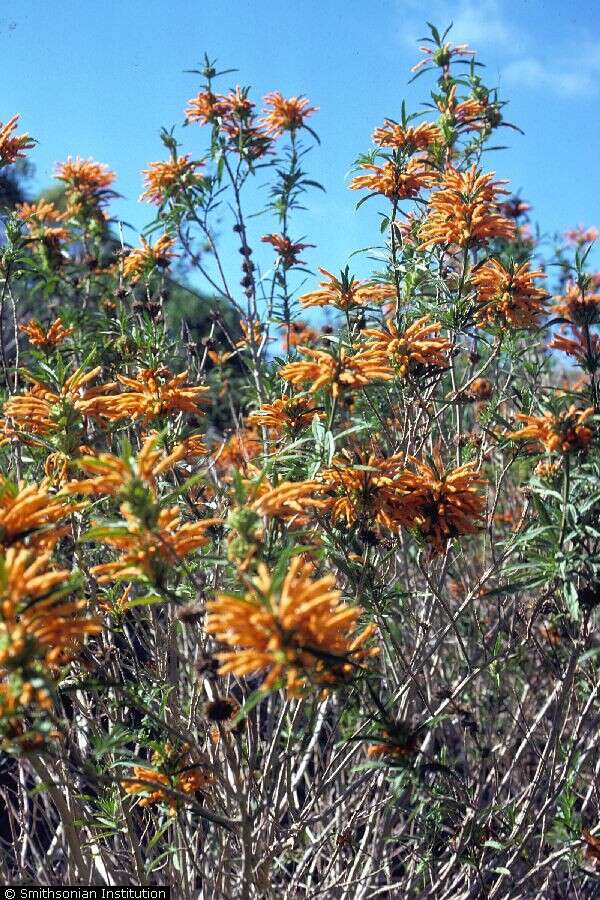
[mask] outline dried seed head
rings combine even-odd
[[[180,609],[177,616],[179,620],[187,624],[192,623],[199,622],[202,618],[204,614],[204,606],[200,603],[192,603]]]
[[[199,656],[194,666],[197,675],[202,678],[214,679],[218,677],[217,673],[218,673],[219,664],[217,660],[209,654],[204,654]]]
[[[239,705],[235,699],[229,697],[219,698],[207,702],[204,706],[203,711],[206,718],[213,722],[225,722],[229,720],[236,714],[239,709]]]

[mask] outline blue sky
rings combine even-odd
[[[573,224],[600,225],[600,114],[600,33],[597,0],[566,4],[560,0],[329,0],[100,0],[23,0],[0,8],[0,52],[3,74],[0,122],[19,111],[23,127],[40,141],[31,157],[36,167],[36,187],[48,185],[56,162],[70,155],[92,156],[118,172],[117,190],[125,196],[112,210],[139,229],[149,222],[152,209],[136,201],[141,189],[140,169],[165,155],[158,137],[160,126],[181,125],[186,101],[198,91],[197,81],[182,70],[196,67],[205,50],[225,68],[236,67],[240,72],[225,77],[223,90],[237,83],[252,85],[256,100],[273,88],[288,94],[305,93],[320,110],[312,119],[323,143],[309,156],[311,174],[325,186],[327,194],[312,194],[311,210],[299,221],[294,236],[306,235],[320,247],[306,255],[309,265],[340,270],[353,249],[378,241],[376,200],[355,211],[356,194],[347,190],[345,179],[355,157],[370,146],[370,133],[385,116],[398,117],[402,98],[415,110],[431,84],[426,76],[408,87],[409,67],[419,58],[416,39],[423,34],[425,17],[442,27],[454,20],[453,41],[471,43],[487,66],[486,80],[511,101],[506,116],[525,131],[524,137],[507,129],[499,133],[509,148],[489,163],[534,205],[534,218],[546,232],[560,231]],[[199,156],[204,147],[201,128],[177,129],[187,151]],[[275,230],[275,223],[264,220],[257,225],[259,233]]]

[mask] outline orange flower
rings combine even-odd
[[[304,265],[304,262],[298,258],[304,249],[315,247],[315,245],[298,242],[293,242],[286,236],[279,234],[268,234],[261,237],[262,242],[270,243],[276,251],[282,268],[287,269],[297,265]]]
[[[475,378],[470,384],[466,393],[469,398],[478,401],[486,401],[492,396],[493,390],[492,384],[486,378]]]
[[[361,451],[354,458],[344,450],[333,467],[324,470],[321,474],[323,485],[331,496],[327,508],[334,522],[343,521],[348,528],[358,523],[363,530],[379,525],[391,530],[396,530],[407,521],[403,505],[404,491],[402,485],[403,455],[399,454],[383,459],[371,453],[367,456]]]
[[[548,462],[541,459],[537,464],[534,470],[534,474],[540,478],[551,479],[556,477],[561,471],[561,464],[557,462]]]
[[[394,379],[394,372],[384,355],[374,350],[366,350],[351,354],[342,347],[338,357],[324,351],[315,350],[302,346],[298,348],[310,360],[288,363],[279,370],[279,377],[297,386],[311,381],[310,394],[322,388],[330,389],[334,398],[338,396],[340,389],[360,388],[374,381]]]
[[[450,120],[453,127],[467,131],[474,131],[481,130],[486,127],[486,115],[490,108],[487,103],[482,100],[474,98],[469,98],[459,103],[456,96],[457,87],[455,83],[444,101],[438,101],[438,107],[443,116]]]
[[[499,186],[507,182],[493,180],[494,173],[480,174],[474,165],[464,173],[450,168],[443,175],[440,189],[431,194],[429,201],[427,217],[420,230],[421,249],[436,245],[454,244],[463,247],[484,242],[496,237],[513,238],[515,231],[515,225],[499,213],[498,206],[498,196],[508,193]]]
[[[135,779],[122,779],[121,784],[127,794],[147,794],[139,800],[139,806],[149,806],[159,802],[165,802],[169,803],[171,813],[176,815],[177,805],[176,799],[159,786],[171,786],[169,777],[163,773],[145,767],[133,766]]]
[[[580,225],[573,229],[567,230],[564,234],[564,236],[569,243],[579,246],[593,242],[600,237],[600,231],[596,228],[592,226],[587,228],[581,225]]]
[[[88,408],[98,393],[116,387],[112,383],[101,386],[90,388],[89,384],[101,371],[101,367],[97,367],[84,374],[83,369],[78,369],[70,376],[66,380],[58,393],[49,389],[46,385],[33,379],[33,386],[22,395],[15,395],[4,403],[4,415],[13,420],[15,426],[24,433],[24,437],[37,434],[42,435],[55,433],[64,430],[66,423],[73,424],[73,417],[88,416]]]
[[[562,335],[556,335],[548,346],[550,348],[559,350],[573,357],[578,360],[579,364],[587,368],[594,366],[600,361],[600,337],[595,334],[589,335],[589,344],[587,337],[582,329],[573,327],[572,331],[574,336],[573,338],[568,338]],[[574,385],[572,389],[576,389]]]
[[[229,352],[231,351],[217,351],[210,348],[207,352],[207,356],[215,366],[223,367],[229,360],[235,356],[237,351]]]
[[[229,114],[235,118],[242,120],[246,120],[250,118],[255,105],[248,97],[248,88],[243,88],[238,85],[234,90],[229,92],[224,99],[227,105]]]
[[[253,342],[257,348],[261,346],[263,342],[263,326],[259,320],[254,319],[250,321],[240,320],[239,324],[243,335],[242,339],[235,343],[235,347],[241,350],[250,350]]]
[[[259,436],[253,428],[247,429],[241,428],[232,434],[221,446],[214,456],[214,463],[218,473],[222,475],[227,475],[231,469],[238,468],[246,472],[252,461],[262,452],[262,443]]]
[[[327,505],[327,501],[315,495],[324,490],[323,484],[315,481],[283,482],[273,487],[263,481],[260,486],[265,488],[260,492],[260,496],[251,503],[251,508],[261,516],[281,518],[291,523],[300,516],[300,524],[304,523],[303,513],[308,509],[315,508],[322,508]]]
[[[183,793],[191,795],[204,790],[214,782],[214,776],[209,772],[197,766],[192,767],[188,767],[177,776],[176,781],[176,788]]]
[[[203,166],[202,162],[190,160],[189,153],[166,161],[157,161],[149,163],[148,169],[143,171],[145,190],[139,197],[142,202],[146,200],[156,205],[162,204],[179,190],[196,186],[201,182],[202,176],[197,174],[197,170]]]
[[[190,462],[208,454],[208,447],[204,444],[200,435],[190,435],[179,442],[173,448],[159,464],[158,473],[165,471],[180,462]]]
[[[273,140],[258,128],[253,125],[246,124],[228,123],[226,119],[222,126],[229,136],[229,147],[232,151],[240,154],[240,156],[255,160],[260,158],[271,152]]]
[[[4,412],[24,433],[39,434],[49,434],[63,429],[66,421],[72,423],[72,415],[83,416],[93,414],[88,409],[98,394],[115,388],[117,383],[111,383],[89,388],[89,384],[102,371],[99,366],[86,373],[80,368],[68,377],[57,393],[35,379],[31,379],[33,386],[24,394],[14,396],[4,403]]]
[[[332,305],[342,310],[346,311],[356,306],[362,306],[372,303],[381,303],[396,296],[396,291],[394,286],[390,284],[360,281],[349,275],[348,269],[342,272],[339,279],[323,268],[318,269],[325,278],[320,284],[321,289],[301,296],[298,301],[305,308],[320,306]]]
[[[565,294],[556,298],[552,311],[555,315],[567,319],[575,325],[583,326],[598,323],[600,319],[600,294],[581,290],[579,286],[568,282]]]
[[[145,441],[135,458],[122,458],[109,453],[103,453],[78,459],[77,464],[83,471],[91,473],[93,477],[83,480],[70,481],[65,487],[63,493],[78,494],[119,495],[131,488],[136,489],[141,483],[150,490],[152,494],[156,495],[156,479],[184,459],[193,458],[207,453],[207,449],[197,437],[191,437],[176,445],[170,453],[166,454],[156,448],[157,434],[151,434]]]
[[[17,486],[6,480],[0,480],[0,544],[7,547],[19,544],[31,547],[50,549],[68,528],[57,524],[84,506],[70,503],[63,494],[49,494],[49,484],[44,481],[39,484],[21,485]]]
[[[383,125],[373,131],[373,142],[379,146],[403,150],[408,153],[413,153],[420,150],[425,150],[431,145],[442,141],[442,135],[436,124],[424,122],[416,126],[403,126],[391,120],[386,118]]]
[[[377,653],[377,649],[365,649],[363,645],[374,634],[375,626],[371,625],[358,633],[359,608],[346,605],[340,600],[341,592],[335,589],[335,576],[329,575],[316,580],[311,579],[313,566],[295,557],[282,584],[278,585],[263,564],[259,565],[258,573],[243,597],[223,593],[207,603],[206,632],[213,635],[218,641],[235,649],[215,654],[221,663],[220,674],[232,673],[241,676],[262,671],[267,673],[263,681],[263,689],[273,688],[281,678],[290,696],[300,696],[313,682],[320,686],[336,684],[350,679],[356,667],[361,667],[367,659]]]
[[[417,472],[405,471],[401,480],[411,526],[416,528],[424,539],[432,544],[434,551],[443,551],[449,539],[462,535],[474,534],[478,532],[484,519],[486,497],[478,493],[478,487],[486,483],[477,473],[475,463],[469,463],[447,472],[438,450],[433,452],[433,464],[427,464],[413,457],[411,461]]]
[[[65,162],[57,164],[55,177],[65,183],[69,208],[67,214],[78,216],[87,211],[94,212],[107,202],[115,194],[109,188],[115,180],[116,176],[105,164],[100,164],[91,159],[85,160],[78,157],[74,160],[69,156]]]
[[[168,741],[164,751],[154,751],[151,761],[155,769],[144,766],[133,766],[134,778],[121,779],[121,785],[127,794],[142,795],[138,805],[145,807],[164,802],[169,807],[169,815],[176,816],[180,799],[170,791],[176,791],[189,795],[205,789],[214,782],[214,775],[197,765],[186,763],[188,752],[188,745],[184,745],[179,753],[175,752]]]
[[[476,312],[476,323],[481,327],[497,321],[501,324],[519,328],[535,328],[539,323],[539,318],[546,313],[545,301],[549,295],[545,290],[536,286],[535,282],[546,277],[542,270],[530,271],[526,262],[518,266],[512,265],[507,269],[497,260],[492,258],[477,267],[472,274],[471,281],[477,291],[477,300],[479,307]]]
[[[59,317],[52,322],[46,332],[37,320],[31,320],[26,324],[19,326],[19,330],[27,335],[31,344],[39,348],[46,350],[52,349],[62,342],[75,331],[74,327],[65,328],[60,317]]]
[[[55,175],[57,179],[65,182],[69,187],[74,188],[84,193],[94,194],[98,191],[109,187],[114,182],[116,175],[108,169],[107,165],[98,163],[91,159],[85,160],[78,157],[74,160],[69,156],[65,162],[57,164]]]
[[[270,151],[273,140],[257,124],[253,112],[255,104],[248,98],[248,89],[238,87],[226,95],[213,95],[210,91],[202,91],[197,97],[190,101],[186,113],[187,121],[197,121],[203,125],[209,123],[221,130],[220,137],[226,136],[228,148],[243,157],[253,160],[260,158]]]
[[[525,215],[531,210],[530,204],[526,203],[517,195],[514,195],[508,199],[498,204],[498,207],[501,213],[508,218],[516,220]]]
[[[49,668],[64,664],[74,658],[85,635],[102,631],[97,619],[79,615],[86,606],[85,600],[70,601],[64,600],[65,586],[70,577],[70,571],[48,569],[51,554],[47,552],[39,554],[27,549],[13,547],[6,550],[0,569],[0,669],[11,671],[20,668],[30,668],[34,660]]]
[[[226,97],[222,95],[216,95],[207,90],[203,90],[196,97],[189,100],[185,113],[187,122],[198,122],[202,125],[213,124],[228,114],[230,110],[230,105]]]
[[[48,390],[41,383],[35,383],[33,387],[23,394],[12,397],[4,405],[4,413],[10,423],[5,420],[3,424],[5,435],[3,441],[10,437],[14,436],[14,429],[21,431],[29,437],[36,435],[44,435],[60,430],[60,412],[57,405],[60,401],[60,396]]]
[[[165,233],[152,245],[141,236],[142,247],[130,250],[123,258],[123,273],[124,277],[136,282],[145,275],[149,274],[157,268],[166,270],[175,254],[172,249],[175,243],[174,239]]]
[[[205,519],[195,522],[181,523],[181,510],[176,506],[159,511],[154,524],[141,521],[131,510],[129,504],[122,504],[121,511],[125,524],[111,533],[110,529],[101,530],[101,536],[94,538],[123,553],[116,561],[95,566],[90,571],[100,584],[123,580],[128,581],[145,578],[154,583],[162,583],[168,569],[190,553],[210,542],[205,530],[219,523],[219,519]]]
[[[265,108],[262,123],[267,135],[280,136],[286,131],[294,131],[305,126],[305,120],[318,110],[318,107],[309,107],[309,100],[302,96],[285,99],[279,91],[273,91],[264,97]]]
[[[18,114],[11,117],[4,126],[0,121],[0,165],[6,165],[14,163],[17,159],[25,157],[24,151],[35,147],[35,141],[26,133],[19,135],[13,135],[19,120]]]
[[[310,399],[305,397],[293,397],[285,394],[280,398],[269,404],[263,404],[259,409],[248,416],[248,424],[257,427],[271,428],[280,432],[285,429],[292,433],[297,432],[309,426],[316,415],[320,418],[324,418],[324,413],[316,408]]]
[[[436,180],[436,174],[420,159],[411,159],[401,167],[391,160],[387,162],[382,166],[368,163],[361,163],[360,168],[371,172],[372,174],[355,176],[350,183],[350,190],[356,190],[367,189],[375,193],[381,194],[394,201],[416,198],[421,190],[432,186]]]
[[[181,411],[197,415],[203,414],[198,404],[203,401],[203,396],[209,391],[209,387],[189,385],[187,381],[187,370],[175,376],[165,366],[154,369],[143,369],[135,377],[117,376],[118,380],[127,390],[120,393],[106,396],[98,396],[82,404],[83,410],[89,414],[101,416],[113,421],[131,417],[135,420],[140,419],[147,422],[157,417]]]
[[[289,350],[294,347],[304,344],[308,344],[316,342],[319,335],[316,331],[303,321],[298,321],[290,324],[289,328],[281,326],[284,331],[282,342],[282,346],[284,350]]]
[[[27,224],[29,236],[33,239],[41,239],[59,241],[69,239],[69,230],[59,223],[63,222],[65,217],[63,213],[58,210],[52,202],[42,199],[33,203],[21,203],[16,205],[15,210],[19,219]]]
[[[72,456],[62,451],[56,451],[47,454],[44,464],[44,473],[49,482],[54,486],[62,486],[68,478],[70,467],[72,463]]]
[[[593,440],[593,430],[584,424],[594,413],[593,406],[582,410],[572,404],[567,410],[557,414],[548,412],[541,416],[531,416],[523,414],[516,414],[516,420],[523,423],[525,427],[518,431],[504,433],[504,437],[514,440],[524,440],[531,441],[539,447],[551,452],[558,452],[564,454],[586,449]]]
[[[375,743],[370,745],[367,750],[367,754],[371,757],[382,757],[390,761],[405,763],[411,760],[416,754],[419,742],[417,734],[410,728],[406,722],[400,721],[395,723],[388,729],[381,730],[380,738],[385,743]]]
[[[65,487],[64,492],[70,494],[118,495],[131,485],[142,482],[154,492],[156,476],[160,472],[161,452],[155,449],[156,437],[152,435],[145,443],[135,459],[124,459],[109,453],[101,453],[96,456],[82,457],[76,461],[78,468],[93,475],[90,479],[70,481]]]
[[[386,324],[386,330],[376,329],[366,329],[361,333],[375,340],[368,341],[365,346],[387,357],[402,378],[406,376],[412,367],[419,366],[436,366],[442,368],[448,366],[448,357],[451,347],[449,339],[437,336],[441,330],[441,323],[432,322],[429,316],[423,316],[406,328],[404,332],[399,331],[393,319],[389,319]]]

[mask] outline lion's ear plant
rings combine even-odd
[[[600,454],[598,448],[600,276],[593,271],[593,228],[542,242],[530,223],[530,208],[489,165],[489,152],[512,123],[473,50],[431,27],[413,74],[431,93],[414,112],[404,102],[372,131],[371,146],[357,161],[348,186],[373,230],[374,249],[313,273],[308,264],[319,251],[296,224],[322,187],[309,171],[323,109],[275,90],[260,101],[207,57],[192,75],[184,127],[161,131],[165,158],[145,166],[140,193],[151,222],[131,247],[110,209],[119,183],[109,166],[74,155],[56,166],[57,189],[4,210],[0,257],[0,374],[3,392],[0,431],[0,701],[2,788],[0,876],[5,883],[171,885],[174,898],[456,898],[596,897],[599,873]],[[0,164],[5,172],[36,151],[14,114],[0,129]]]

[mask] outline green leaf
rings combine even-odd
[[[146,596],[139,597],[125,603],[122,608],[126,610],[136,607],[153,605],[166,602],[162,597],[155,595],[144,595]]]
[[[33,788],[27,792],[29,797],[33,797],[44,792],[49,789],[49,785],[45,782],[41,782]]]
[[[582,663],[590,659],[594,658],[600,654],[600,647],[594,647],[582,654],[579,658],[579,663]]]
[[[251,693],[249,697],[238,712],[232,722],[233,727],[240,723],[268,694],[269,692],[262,689],[257,689]]]
[[[327,459],[327,464],[331,465],[335,451],[335,440],[333,435],[331,431],[327,431],[324,437],[323,446]]]
[[[101,539],[105,537],[118,537],[130,535],[131,531],[125,526],[120,523],[109,524],[94,527],[90,529],[80,538],[80,542]]]
[[[427,21],[426,25],[427,24],[431,31],[433,37],[438,45],[441,45],[441,40],[440,35],[438,30],[431,22]]]
[[[500,850],[501,851],[506,849],[504,845],[496,840],[491,839],[485,841],[483,845],[484,847],[488,847],[494,849]]]
[[[171,825],[171,822],[167,821],[164,825],[159,828],[153,837],[149,841],[147,846],[149,850],[153,849]]]

